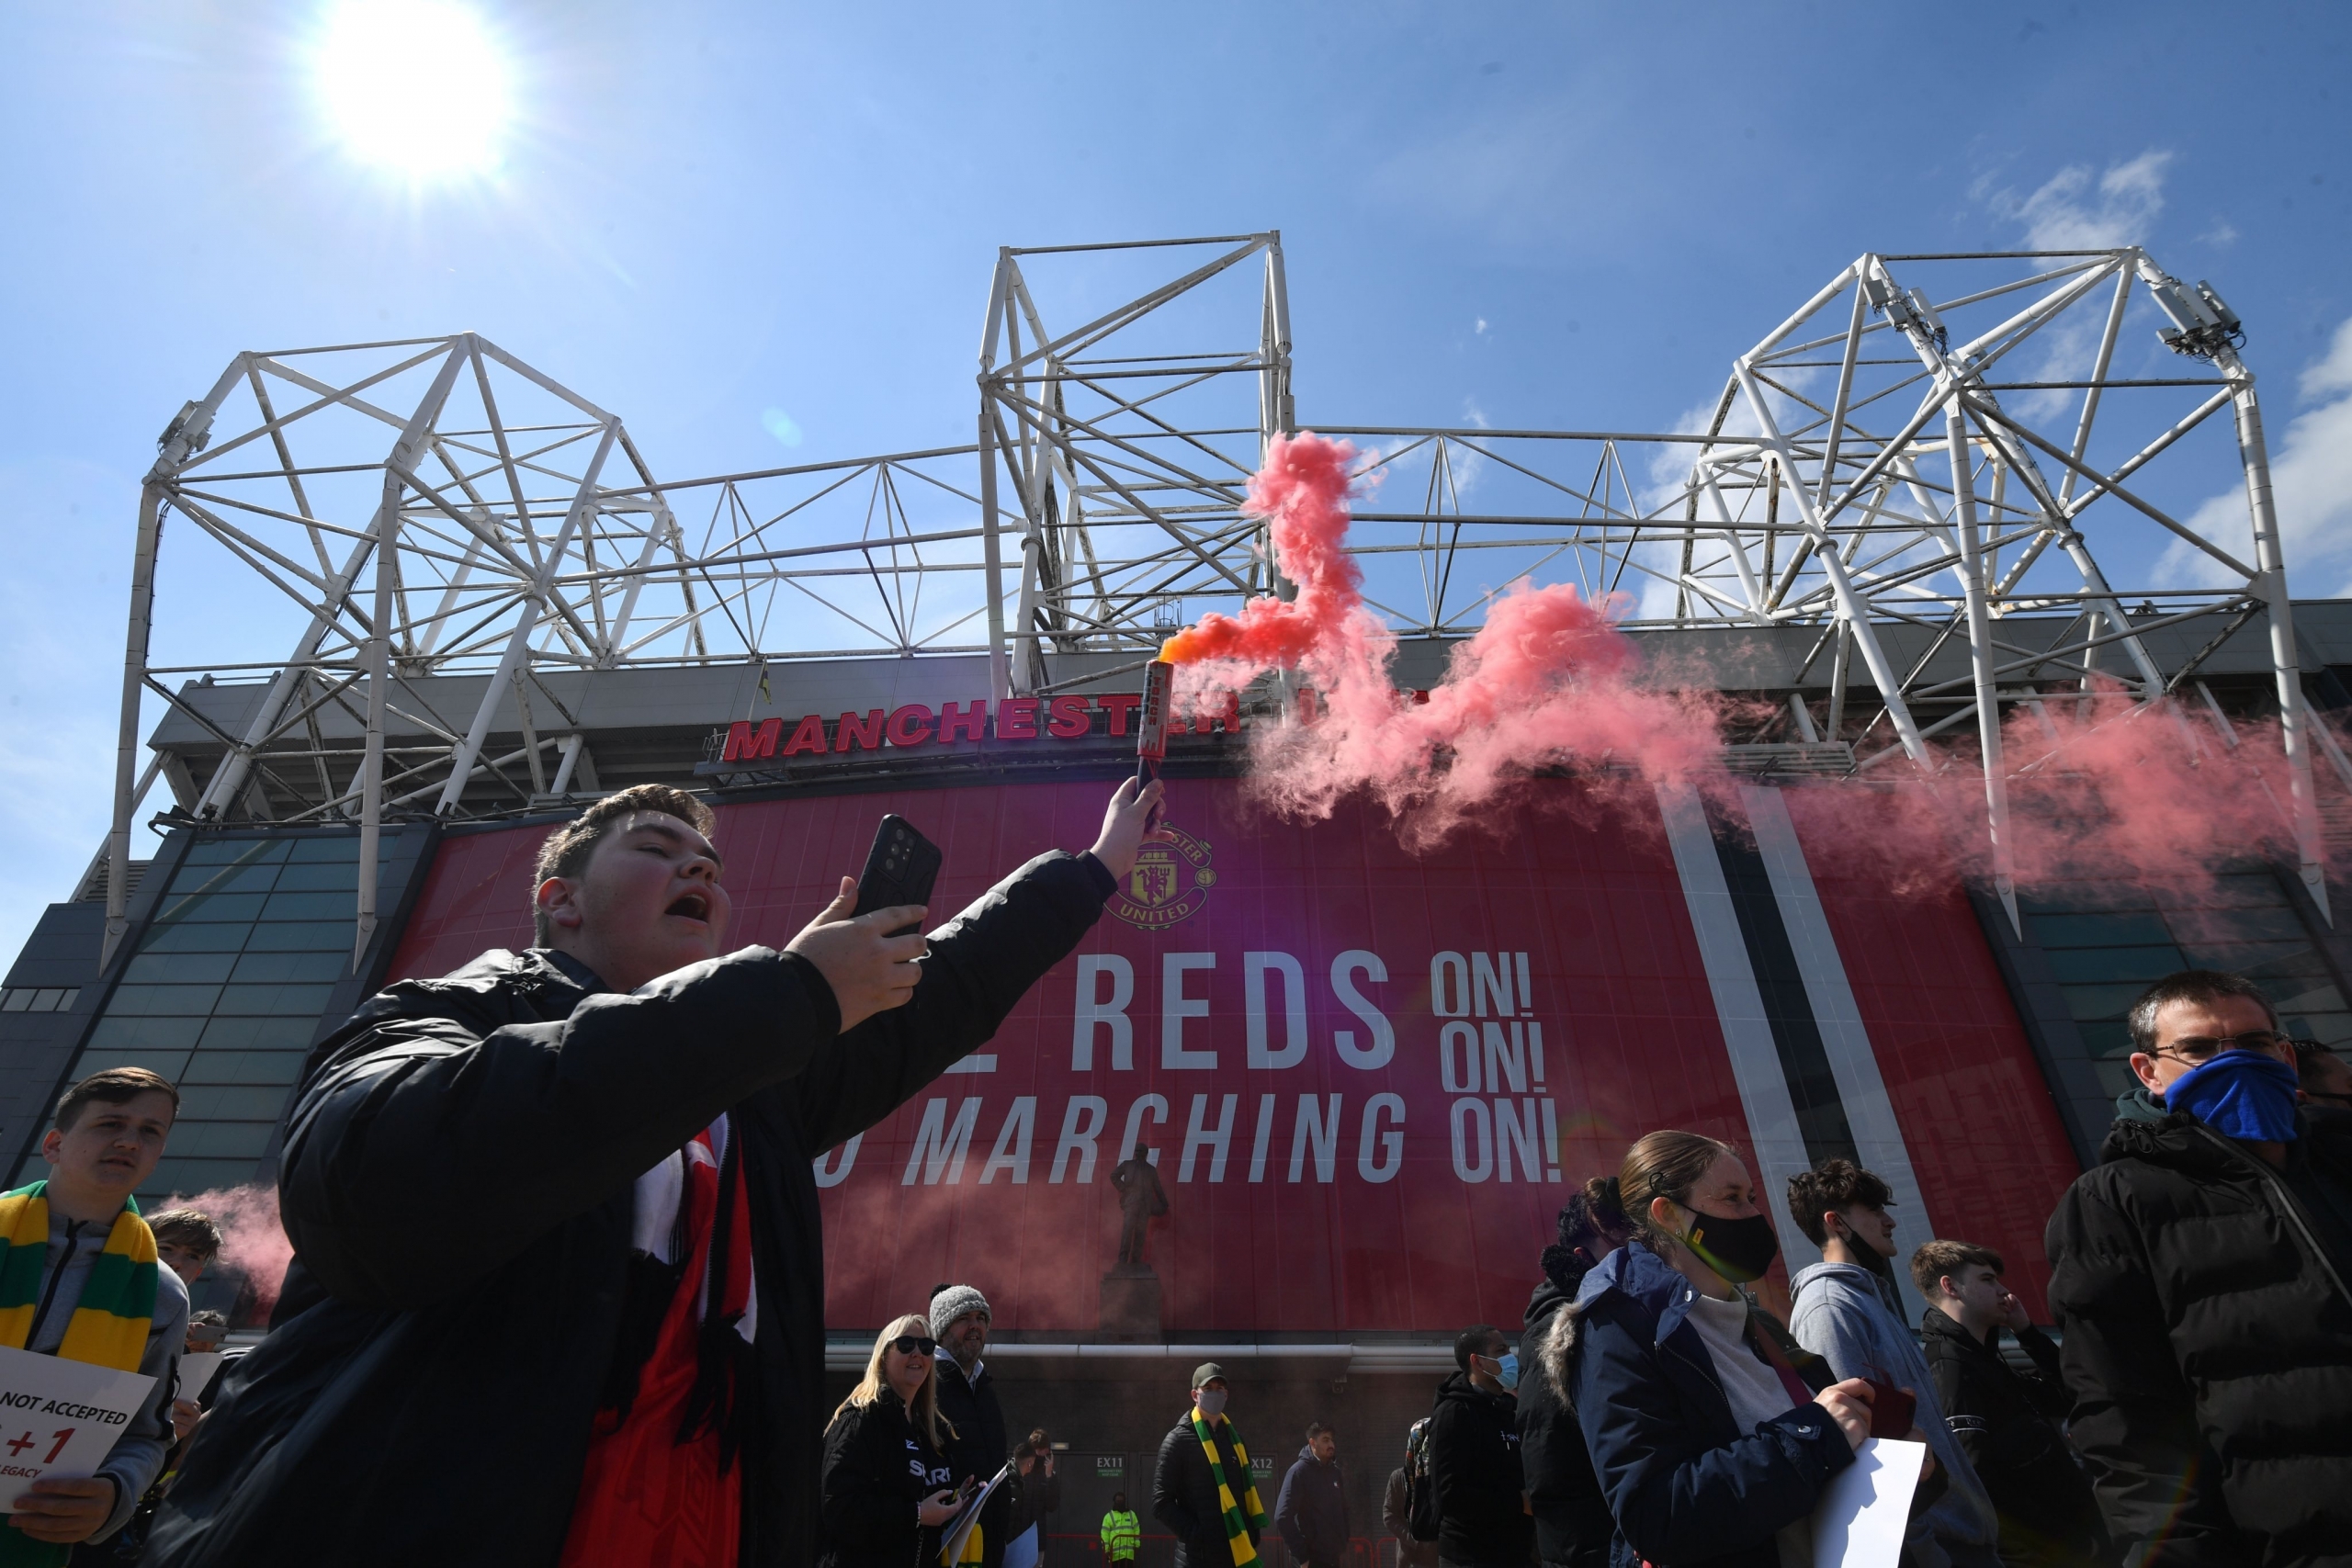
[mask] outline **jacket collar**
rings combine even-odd
[[[1996,1354],[2001,1328],[1996,1323],[1986,1338],[1980,1339],[1969,1333],[1964,1325],[1940,1310],[1931,1305],[1923,1311],[1920,1331],[1923,1339],[1930,1341],[1940,1339],[1986,1354]]]
[[[1688,1280],[1637,1237],[1612,1251],[1586,1275],[1578,1288],[1575,1305],[1580,1314],[1611,1291],[1622,1292],[1657,1319],[1654,1342],[1661,1345],[1686,1319],[1698,1294]]]
[[[570,982],[578,988],[592,995],[610,989],[591,967],[571,954],[553,949],[533,948],[518,957],[515,962],[520,965],[535,960]]]

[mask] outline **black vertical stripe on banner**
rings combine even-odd
[[[1767,867],[1747,825],[1727,821],[1712,807],[1708,813],[1713,838],[1809,1160],[1815,1167],[1831,1156],[1860,1162],[1858,1149]]]

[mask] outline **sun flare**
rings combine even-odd
[[[475,9],[450,0],[343,0],[327,15],[313,62],[319,99],[338,138],[358,161],[420,181],[487,174],[496,167],[512,114],[511,69],[498,39]]]

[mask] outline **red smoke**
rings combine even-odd
[[[1228,660],[1256,671],[1313,660],[1352,659],[1391,640],[1385,626],[1362,604],[1362,571],[1343,548],[1351,517],[1346,506],[1353,446],[1306,434],[1272,438],[1259,473],[1252,477],[1243,511],[1268,519],[1276,564],[1298,590],[1295,601],[1270,596],[1249,600],[1238,618],[1213,613],[1165,642],[1159,657],[1176,665]]]
[[[1253,599],[1237,618],[1213,614],[1164,644],[1161,656],[1179,665],[1179,708],[1240,688],[1269,666],[1296,669],[1317,694],[1315,723],[1259,729],[1252,778],[1257,793],[1288,814],[1324,818],[1349,794],[1366,790],[1396,816],[1408,843],[1431,845],[1537,767],[1614,765],[1614,784],[1696,779],[1713,773],[1722,746],[1713,695],[1637,687],[1632,645],[1611,625],[1606,606],[1583,598],[1573,586],[1516,587],[1491,604],[1485,626],[1452,651],[1446,678],[1419,704],[1396,689],[1387,672],[1396,639],[1362,599],[1360,570],[1344,550],[1352,446],[1305,433],[1274,441],[1250,488],[1246,510],[1268,519],[1277,566],[1299,588],[1295,600]]]
[[[1389,678],[1396,638],[1363,602],[1361,570],[1345,551],[1351,446],[1306,434],[1272,441],[1245,509],[1268,520],[1277,567],[1298,588],[1295,600],[1252,599],[1238,617],[1213,614],[1165,643],[1161,656],[1179,665],[1178,710],[1196,711],[1273,667],[1292,671],[1317,696],[1296,720],[1253,729],[1253,791],[1284,814],[1318,819],[1358,791],[1382,802],[1412,848],[1434,845],[1540,769],[1575,768],[1600,804],[1632,806],[1631,822],[1655,823],[1652,785],[1680,781],[1716,794],[1735,783],[1723,762],[1727,702],[1711,690],[1670,690],[1645,679],[1632,643],[1611,623],[1611,604],[1584,599],[1572,585],[1514,586],[1490,604],[1484,626],[1453,649],[1444,680],[1417,704]],[[2288,777],[2276,721],[2238,725],[2233,748],[2211,721],[2169,701],[2143,705],[2112,682],[2013,708],[2003,728],[2003,771],[2009,780],[2009,864],[2021,886],[2075,879],[2197,882],[2232,857],[2293,857]],[[1842,859],[1871,865],[1898,885],[1962,871],[1984,878],[1996,870],[1976,747],[1967,741],[1933,748],[1925,769],[1899,758],[1840,786],[1791,792]]]
[[[212,1190],[189,1198],[175,1198],[172,1206],[192,1208],[208,1215],[220,1229],[223,1240],[216,1263],[243,1272],[254,1295],[256,1315],[266,1317],[277,1300],[293,1249],[280,1224],[278,1197],[274,1185],[249,1184],[223,1190]]]

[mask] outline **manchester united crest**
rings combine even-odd
[[[1157,930],[1181,923],[1202,908],[1217,877],[1210,863],[1210,843],[1175,828],[1175,842],[1145,844],[1134,867],[1110,901],[1111,911],[1118,918],[1142,930]]]

